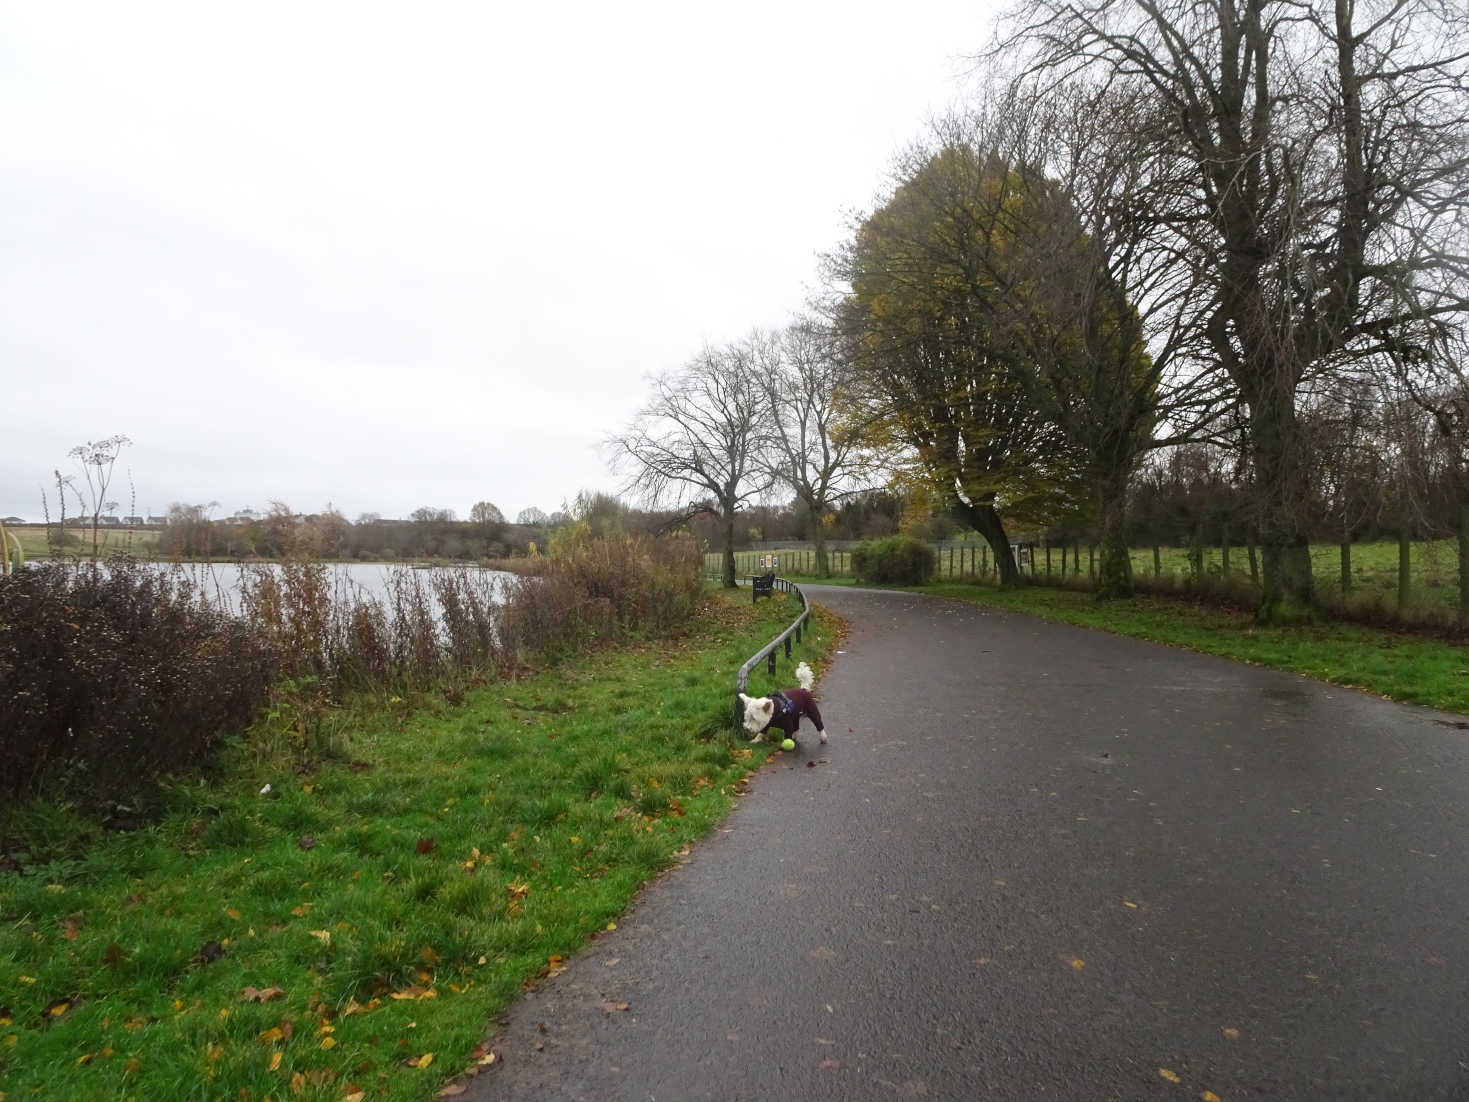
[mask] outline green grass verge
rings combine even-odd
[[[718,594],[680,640],[599,652],[571,664],[474,690],[456,707],[439,698],[359,702],[340,758],[298,770],[266,768],[243,746],[229,781],[177,783],[169,795],[174,810],[154,826],[100,839],[70,858],[0,874],[0,1095],[8,1098],[341,1099],[360,1090],[369,1098],[422,1099],[475,1063],[492,1016],[521,991],[614,922],[643,883],[669,865],[728,811],[743,778],[772,752],[732,731],[732,681],[736,667],[795,617],[795,600],[749,605],[747,594]],[[794,657],[819,662],[833,645],[837,624],[821,612]],[[37,804],[7,822],[40,836],[66,816]],[[779,683],[794,679],[783,659]],[[767,689],[763,669],[751,691]]]
[[[1298,673],[1393,699],[1469,714],[1469,653],[1463,646],[1429,638],[1340,623],[1259,627],[1249,613],[1178,598],[1141,595],[1124,601],[1098,602],[1089,592],[1041,586],[1002,590],[994,587],[944,583],[913,591],[1034,614],[1046,618],[1164,643]]]

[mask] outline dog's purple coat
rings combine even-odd
[[[771,694],[776,706],[771,720],[761,734],[774,728],[784,731],[785,737],[793,738],[803,716],[809,717],[818,731],[824,731],[825,727],[814,697],[809,691],[798,687]]]

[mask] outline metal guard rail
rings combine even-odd
[[[790,626],[743,664],[738,671],[735,688],[734,711],[736,728],[742,725],[744,714],[739,695],[747,690],[749,674],[762,659],[768,660],[768,673],[773,676],[776,671],[776,651],[783,643],[786,658],[790,659],[793,636],[795,642],[800,643],[803,629],[809,619],[811,611],[810,603],[798,585],[788,580],[777,577],[774,582],[775,588],[785,593],[795,593],[802,601],[802,611]]]

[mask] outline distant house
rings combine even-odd
[[[151,515],[146,518],[147,525],[161,527],[166,525],[168,521],[167,516],[153,516]]]
[[[120,518],[114,515],[100,516],[98,523],[102,526],[121,526]]]
[[[124,523],[128,526],[139,527],[144,525],[145,521],[144,517],[131,515],[124,518]]]
[[[22,518],[14,516],[7,516],[9,517],[0,518],[0,523],[8,525],[21,525],[27,523]]]

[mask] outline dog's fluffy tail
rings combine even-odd
[[[809,691],[813,686],[815,678],[814,672],[806,662],[802,660],[799,664],[795,672],[801,688]]]

